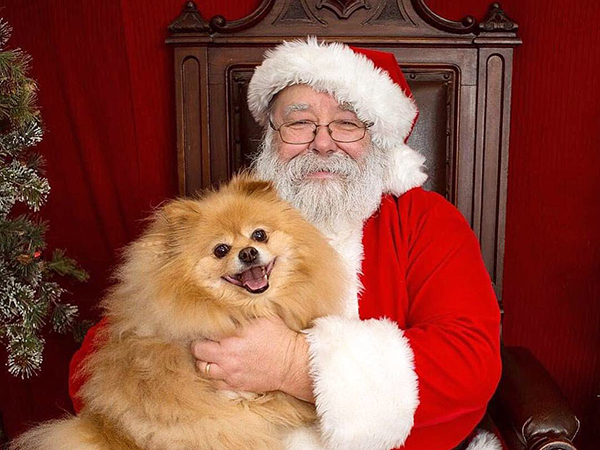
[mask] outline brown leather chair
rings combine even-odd
[[[579,429],[580,424],[561,391],[545,369],[527,348],[520,347],[504,347],[502,353],[503,368],[502,377],[496,393],[488,409],[490,414],[502,437],[510,449],[545,450],[570,450],[575,448],[572,442]]]
[[[261,130],[250,116],[246,103],[247,86],[255,66],[261,62],[264,51],[285,40],[314,35],[330,40],[340,40],[354,45],[394,52],[419,105],[420,117],[409,143],[427,156],[430,179],[425,187],[443,194],[460,209],[479,237],[483,256],[502,309],[502,286],[513,49],[522,43],[516,32],[518,27],[496,3],[492,4],[485,21],[479,22],[470,16],[459,22],[446,20],[433,13],[422,0],[295,0],[264,0],[254,13],[245,18],[229,22],[220,16],[205,20],[193,2],[187,2],[181,14],[171,25],[167,42],[174,50],[178,163],[180,194],[184,195],[226,179],[246,164],[261,138]],[[580,423],[547,372],[527,349],[507,346],[503,350],[504,373],[483,425],[498,430],[510,450],[571,450]]]

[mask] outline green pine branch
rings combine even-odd
[[[11,261],[12,265],[16,264],[18,256],[24,254],[25,249],[27,255],[34,257],[36,251],[42,251],[45,247],[45,233],[47,229],[47,223],[37,218],[33,218],[32,214],[24,214],[12,219],[0,220],[0,254],[4,261]]]
[[[0,121],[0,162],[7,163],[13,158],[24,158],[28,155],[28,151],[43,139],[43,130],[41,125],[37,119],[34,121],[30,122],[25,126],[10,131],[4,134],[2,134]]]
[[[87,281],[89,277],[88,273],[80,267],[76,261],[66,256],[64,251],[60,249],[56,249],[53,253],[51,262],[46,265],[47,269],[56,273],[62,276],[70,276],[81,282]]]
[[[4,19],[0,18],[0,50],[4,49],[12,33],[12,28]]]
[[[45,341],[44,335],[48,329],[62,333],[72,328],[75,337],[81,338],[82,334],[90,326],[88,322],[77,324],[78,308],[61,300],[66,291],[61,285],[66,276],[82,282],[88,280],[88,274],[72,259],[66,256],[64,250],[54,250],[50,258],[45,253],[47,224],[31,213],[14,216],[13,209],[17,204],[22,204],[35,213],[46,203],[50,190],[49,181],[43,176],[44,158],[33,148],[43,139],[43,127],[37,105],[37,83],[27,76],[32,58],[19,49],[5,50],[12,29],[0,18],[0,339],[8,351],[7,368],[12,375],[27,378],[41,371]]]

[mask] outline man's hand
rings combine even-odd
[[[303,400],[313,402],[312,383],[308,373],[308,345],[303,335],[288,328],[279,317],[266,319],[256,319],[236,336],[226,338],[220,341],[198,340],[192,342],[191,347],[192,353],[196,359],[196,366],[200,373],[216,381],[217,388],[222,390],[243,391],[260,393],[280,390]],[[210,362],[209,372],[207,375],[206,366]]]

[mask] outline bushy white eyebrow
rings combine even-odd
[[[310,105],[306,103],[295,103],[289,105],[285,107],[284,112],[284,119],[290,114],[294,112],[303,111],[310,109]],[[342,102],[339,106],[341,110],[351,112],[355,114],[355,109],[353,105],[347,102]]]
[[[302,111],[308,110],[310,106],[306,103],[297,103],[286,106],[284,112],[284,117],[286,117],[293,112]]]
[[[352,112],[356,114],[356,111],[354,107],[351,103],[345,102],[344,102],[339,105],[340,109],[345,110],[343,111],[348,111]]]

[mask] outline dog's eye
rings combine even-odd
[[[259,242],[263,242],[267,240],[267,235],[265,231],[261,229],[256,229],[252,234],[251,238],[254,240]]]
[[[231,247],[225,244],[219,244],[214,248],[213,252],[215,256],[219,258],[223,258],[229,251]]]

